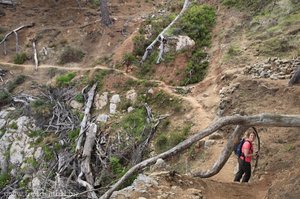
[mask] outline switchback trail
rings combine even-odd
[[[192,109],[192,115],[196,115],[201,118],[202,124],[206,124],[205,125],[201,125],[201,127],[205,128],[207,124],[211,121],[211,116],[208,116],[202,105],[198,102],[196,98],[192,96],[184,96],[179,94],[175,92],[175,87],[170,86],[165,83],[165,82],[157,80],[147,80],[150,82],[157,83],[159,88],[169,94],[173,96],[183,100],[187,102]],[[128,78],[138,81],[142,81],[144,79],[140,79],[134,76],[129,74],[122,70],[101,65],[98,65],[94,67],[74,67],[47,65],[39,65],[37,70],[44,69],[50,69],[52,68],[61,70],[74,71],[91,71],[99,69],[101,70],[114,71],[120,74],[122,74]],[[28,70],[34,70],[35,69],[35,65],[27,64],[22,64],[22,65],[4,62],[0,62],[0,66],[3,66],[17,68],[22,68]]]

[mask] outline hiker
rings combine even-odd
[[[242,177],[243,176],[242,182],[248,182],[251,176],[251,163],[252,157],[255,157],[255,159],[258,155],[257,151],[254,155],[253,151],[254,153],[253,143],[256,137],[256,134],[252,131],[248,131],[246,134],[246,138],[242,146],[241,154],[239,158],[238,156],[239,169],[235,176],[234,182],[240,182],[240,180]],[[243,175],[244,173],[244,177]]]

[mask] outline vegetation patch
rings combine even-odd
[[[181,85],[186,85],[195,83],[199,82],[203,80],[207,72],[208,66],[209,66],[209,62],[206,60],[205,59],[207,56],[207,54],[203,52],[201,51],[203,50],[195,50],[192,54],[192,55],[189,61],[188,62],[187,67],[185,70],[185,77],[182,81]]]
[[[11,177],[10,177],[9,173],[2,173],[4,174],[0,174],[0,189],[4,188],[10,181]]]
[[[234,7],[242,10],[246,10],[256,11],[256,12],[261,10],[262,8],[274,0],[263,0],[265,1],[259,0],[246,0],[248,1],[240,0],[222,0],[221,3],[226,6],[230,7]]]
[[[167,133],[165,132],[160,134],[155,140],[154,142],[155,150],[159,153],[160,153],[169,149],[175,146],[186,139],[188,135],[192,125],[191,124],[187,124],[180,128],[173,130],[168,130],[171,132]]]
[[[8,92],[12,92],[15,88],[25,82],[26,76],[22,75],[18,75],[13,81],[9,81],[7,84],[6,88]]]
[[[17,53],[14,57],[14,64],[23,64],[28,58],[26,53],[24,52],[19,52],[21,53]]]
[[[73,48],[68,46],[69,47],[64,48],[64,49],[60,57],[59,65],[60,64],[64,64],[74,62],[81,62],[85,55],[81,50]]]
[[[184,32],[195,41],[197,46],[206,46],[210,45],[211,39],[211,31],[215,23],[216,16],[214,8],[210,6],[206,5],[195,5],[190,7],[182,17],[180,21],[180,24]]]
[[[0,91],[0,107],[4,106],[10,102],[12,98],[11,97],[10,93],[2,89]]]
[[[71,72],[66,74],[65,74],[58,77],[57,76],[56,82],[57,86],[61,87],[66,86],[68,86],[73,78],[77,75],[76,74],[75,72]]]

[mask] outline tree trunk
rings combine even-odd
[[[108,5],[108,0],[100,0],[100,6],[101,20],[102,24],[106,25],[107,26],[111,25],[112,23],[111,18],[110,20]]]
[[[239,116],[241,115],[233,116],[229,116],[221,118],[217,120],[212,124],[205,129],[199,132],[180,143],[167,151],[160,154],[156,156],[145,160],[134,166],[125,173],[125,175],[118,180],[112,187],[99,198],[102,199],[108,199],[112,194],[116,190],[121,186],[124,181],[128,179],[131,175],[144,168],[155,163],[159,158],[164,159],[173,156],[186,149],[196,142],[211,134],[224,126],[229,125],[240,125],[245,127],[238,127],[234,133],[233,138],[246,130],[244,128],[251,126],[259,126],[282,127],[300,127],[300,115],[282,115],[262,114],[259,115],[249,116]],[[228,143],[223,153],[227,156],[232,152],[233,148],[233,143]],[[220,164],[220,166],[213,167],[218,170],[219,170],[223,167],[227,160],[224,157],[224,162],[220,161],[216,165]],[[218,172],[214,172],[215,174]]]
[[[88,94],[88,100],[85,107],[84,116],[81,123],[80,133],[79,134],[76,147],[76,152],[80,149],[82,140],[83,139],[83,135],[86,130],[88,122],[89,122],[90,116],[90,109],[91,109],[94,97],[97,84],[94,84],[92,88],[90,90]]]

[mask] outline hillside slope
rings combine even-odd
[[[163,1],[111,0],[109,6],[114,23],[111,27],[105,27],[100,24],[98,5],[81,1],[81,9],[75,1],[20,0],[15,8],[0,5],[0,36],[24,24],[34,22],[35,26],[19,31],[19,51],[27,53],[27,59],[24,64],[14,64],[15,48],[14,34],[7,42],[7,55],[0,53],[0,69],[9,71],[0,83],[1,89],[7,87],[9,81],[21,75],[26,75],[25,81],[13,89],[12,95],[16,96],[21,93],[38,96],[40,92],[39,85],[48,85],[57,86],[58,78],[67,73],[76,73],[75,77],[68,85],[76,95],[96,78],[100,83],[92,113],[94,120],[101,115],[109,115],[107,123],[96,122],[100,129],[97,136],[108,135],[119,138],[120,129],[127,117],[127,108],[132,107],[138,111],[145,101],[152,106],[155,116],[169,114],[170,119],[163,123],[155,137],[147,156],[151,156],[160,152],[155,148],[162,134],[167,134],[170,143],[173,136],[180,140],[205,128],[218,117],[237,114],[246,115],[265,113],[299,115],[300,86],[288,87],[287,82],[297,67],[300,67],[300,14],[300,2],[291,0],[265,1],[267,3],[258,9],[255,4],[244,4],[239,1],[196,1],[200,3],[207,3],[216,9],[216,22],[212,34],[212,41],[210,47],[206,48],[209,59],[209,69],[203,81],[183,87],[177,87],[188,60],[188,55],[179,53],[172,61],[155,65],[151,76],[144,79],[136,74],[139,64],[132,66],[133,70],[128,72],[126,67],[121,64],[125,54],[133,51],[135,37],[141,24],[153,16],[157,15],[165,17],[168,9],[179,10],[180,2]],[[190,172],[208,169],[214,164],[234,127],[230,127],[218,132],[217,138],[211,137],[199,142],[186,152],[167,161],[169,172],[146,170],[146,175],[139,176],[133,187],[128,187],[114,194],[113,198],[210,198],[214,199],[251,197],[257,199],[300,198],[300,155],[296,152],[300,149],[299,128],[258,128],[261,139],[261,155],[257,169],[249,184],[237,184],[232,182],[237,159],[232,155],[220,173],[209,179],[200,179],[189,176]],[[56,179],[52,169],[57,167],[62,152],[73,152],[74,139],[67,134],[62,136],[70,146],[57,146],[60,140],[57,133],[37,135],[47,137],[38,144],[39,137],[31,137],[31,132],[38,132],[33,120],[28,120],[27,128],[20,127],[22,116],[26,115],[26,109],[21,113],[14,110],[21,109],[19,103],[11,103],[1,106],[0,122],[1,162],[0,194],[6,193],[7,198],[16,190],[27,191],[34,190],[34,182],[41,174],[40,183],[45,179],[45,172],[49,173],[45,182],[54,184]],[[12,161],[7,173],[11,176],[9,181],[3,174],[7,158],[13,157],[12,143],[16,144],[19,138],[23,143],[34,142],[33,151],[26,148],[25,153],[36,153],[38,147],[44,151],[38,160],[43,163],[37,167],[35,160],[25,157]],[[100,99],[106,91],[110,99],[117,94],[124,100],[118,105],[117,114],[106,114],[111,110],[108,104],[101,110]],[[63,52],[71,47],[84,54],[83,58],[76,62],[62,63],[66,57]],[[32,47],[32,39],[36,39],[41,65],[37,71],[34,70]],[[78,169],[74,174],[66,169],[62,179],[69,178],[72,186],[81,192],[86,189],[75,185]],[[99,187],[110,178],[102,173],[95,177],[95,184]],[[131,90],[136,91],[138,105],[126,98]],[[98,159],[93,164],[94,171],[100,173]],[[71,109],[78,112],[84,112],[81,107]],[[139,126],[139,119],[135,118],[133,125]],[[179,88],[187,89],[186,93],[178,92]],[[23,130],[30,138],[22,135]],[[114,178],[128,168],[124,168]],[[77,163],[73,163],[68,166],[71,168]],[[187,135],[178,133],[188,131]],[[99,156],[93,155],[94,160]],[[129,128],[124,131],[128,134]],[[10,135],[14,140],[9,140]]]

